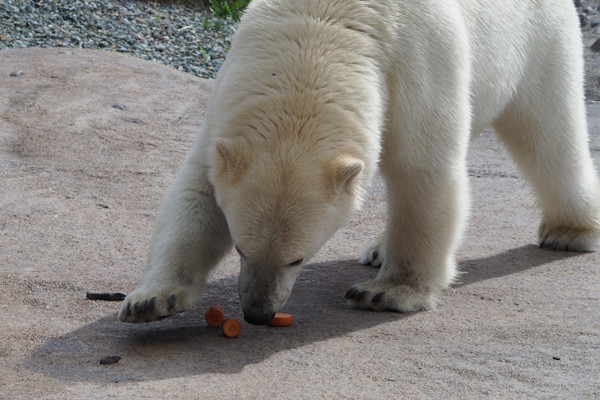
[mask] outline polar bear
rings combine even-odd
[[[159,211],[145,271],[139,283],[123,303],[118,318],[131,322],[151,321],[183,311],[199,299],[210,271],[233,246],[242,258],[238,289],[246,321],[265,325],[286,301],[300,269],[334,232],[346,223],[360,206],[377,167],[387,182],[388,215],[385,230],[364,252],[359,262],[381,266],[377,278],[351,286],[345,297],[356,308],[405,312],[435,308],[440,292],[456,278],[455,254],[469,210],[466,157],[470,136],[492,125],[533,187],[542,213],[538,244],[544,248],[581,251],[592,250],[599,236],[599,186],[588,145],[582,76],[582,53],[578,19],[571,0],[498,1],[494,0],[253,0],[245,13],[215,84],[200,133],[174,180]]]

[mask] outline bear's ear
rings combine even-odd
[[[237,181],[241,176],[247,165],[247,162],[244,156],[244,153],[238,144],[229,139],[224,139],[220,138],[216,140],[215,147],[216,152],[215,155],[214,166],[217,177],[227,177],[233,182]]]
[[[338,190],[343,190],[349,186],[357,175],[364,169],[365,165],[363,161],[348,155],[337,157],[333,162],[333,180],[334,188]]]

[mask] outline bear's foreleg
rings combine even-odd
[[[130,293],[124,301],[119,313],[119,319],[128,322],[146,322],[170,316],[185,310],[197,301],[203,290],[209,273],[231,246],[231,240],[225,217],[216,202],[213,188],[207,177],[207,167],[198,163],[192,152],[187,158],[169,190],[158,214],[148,257],[147,267],[135,290]]]
[[[456,275],[455,253],[463,232],[469,207],[466,161],[470,123],[470,110],[468,92],[468,65],[463,65],[464,57],[455,57],[455,63],[444,64],[444,74],[428,77],[412,76],[407,70],[402,74],[404,87],[393,92],[389,103],[393,106],[383,138],[380,168],[387,185],[387,230],[363,252],[360,263],[382,266],[375,279],[356,284],[346,294],[347,300],[357,308],[406,312],[435,308],[440,292],[452,282]],[[441,97],[438,89],[449,83],[455,85]],[[453,79],[436,82],[437,77],[454,72]],[[420,105],[411,109],[412,104]]]
[[[436,307],[438,293],[451,283],[456,273],[454,253],[459,241],[463,228],[468,206],[468,200],[465,173],[456,171],[424,170],[411,172],[404,171],[400,182],[388,183],[388,225],[385,234],[380,235],[376,241],[368,247],[361,258],[361,263],[381,264],[380,272],[375,279],[363,282],[354,286],[347,292],[346,297],[355,307],[376,310],[391,310],[403,312],[426,310]]]

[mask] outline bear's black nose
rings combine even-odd
[[[258,325],[265,325],[270,323],[273,318],[275,314],[273,313],[269,313],[265,314],[261,312],[244,311],[244,317],[245,321],[251,324]]]

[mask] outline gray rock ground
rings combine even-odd
[[[229,340],[203,322],[203,310],[209,305],[221,305],[229,316],[242,318],[236,291],[237,258],[231,253],[213,277],[200,305],[174,318],[150,324],[134,325],[117,322],[118,303],[85,300],[85,291],[130,291],[140,276],[156,211],[166,189],[200,125],[211,83],[156,64],[119,54],[87,50],[27,49],[0,51],[0,313],[0,399],[183,398],[187,399],[444,398],[476,399],[487,398],[593,399],[600,397],[600,253],[568,253],[540,250],[534,245],[538,216],[529,189],[491,133],[474,138],[469,158],[473,209],[469,227],[458,257],[463,276],[460,283],[446,291],[437,311],[407,314],[363,312],[349,308],[342,297],[350,284],[377,274],[373,268],[358,265],[356,259],[363,246],[379,232],[384,222],[383,185],[377,180],[362,212],[328,242],[300,277],[285,310],[295,316],[291,328],[256,327],[244,323],[241,337]],[[592,153],[600,165],[600,106],[588,104]],[[116,365],[99,365],[102,356],[122,356]],[[14,70],[24,70],[20,76],[9,76]]]

